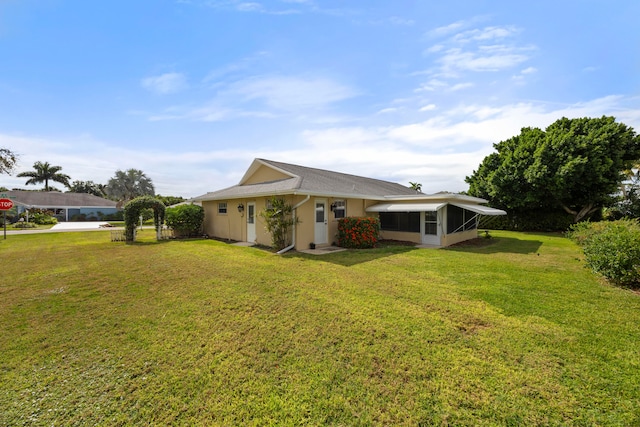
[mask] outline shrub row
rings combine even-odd
[[[360,249],[369,248],[373,248],[377,244],[380,228],[380,223],[378,218],[366,217],[348,217],[339,219],[338,224],[338,246],[346,248],[356,248]]]
[[[640,288],[640,223],[636,220],[625,219],[616,221],[591,223],[585,222],[574,225],[569,233],[569,237],[578,243],[583,249],[587,265],[595,272],[601,275],[614,284],[625,287]]]
[[[479,228],[484,228],[515,231],[567,231],[573,223],[573,217],[563,211],[534,210],[524,211],[514,211],[508,210],[506,216],[482,216],[480,220]]]

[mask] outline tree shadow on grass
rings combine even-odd
[[[457,244],[442,249],[447,251],[464,252],[483,254],[507,253],[526,254],[532,254],[537,253],[542,245],[542,242],[538,240],[520,239],[508,237],[499,237],[485,238],[482,237]]]

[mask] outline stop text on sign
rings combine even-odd
[[[0,199],[0,210],[8,210],[12,208],[13,206],[13,201],[12,201],[9,199]]]

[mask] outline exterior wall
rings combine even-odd
[[[264,221],[259,214],[266,208],[269,197],[238,199],[215,201],[207,201],[202,204],[205,213],[204,230],[209,236],[225,240],[240,241],[247,241],[247,226],[246,209],[248,203],[255,203],[255,224],[256,238],[255,243],[266,246],[271,246],[271,236],[266,230]],[[306,196],[285,196],[287,203],[294,206],[304,201],[296,210],[296,215],[298,222],[295,227],[295,249],[300,250],[308,249],[315,239],[315,199],[325,199],[327,204],[327,216],[328,238],[327,246],[337,242],[338,226],[338,220],[330,209],[331,204],[337,200],[344,200],[346,205],[346,217],[353,217],[378,216],[365,212],[366,207],[380,202],[358,199],[347,199],[327,197],[311,197],[305,201]],[[422,233],[393,231],[381,231],[380,238],[393,240],[408,241],[418,244],[422,243]],[[444,234],[440,236],[440,246],[447,246],[477,237],[477,229],[451,234]],[[218,202],[227,202],[227,214],[218,214]],[[245,206],[244,212],[238,212],[237,207],[240,203]],[[446,219],[446,213],[443,209],[442,213]]]
[[[203,225],[204,231],[209,236],[221,239],[242,241],[242,233],[240,229],[241,225],[241,217],[237,210],[237,200],[227,200],[225,201],[207,201],[202,203],[205,215],[205,220]],[[227,213],[218,213],[218,204],[221,202],[227,202]]]
[[[252,174],[244,184],[252,184],[268,182],[289,178],[290,176],[282,173],[269,167],[262,165]]]
[[[328,242],[324,245],[319,246],[329,246],[333,244],[337,244],[338,238],[338,219],[330,209],[331,204],[338,200],[344,200],[346,207],[346,217],[358,217],[371,216],[364,211],[366,206],[364,199],[352,199],[325,197],[312,197],[297,209],[297,216],[300,222],[296,225],[296,249],[301,250],[308,249],[315,239],[315,199],[325,199],[327,203],[327,210]],[[298,196],[294,204],[298,203],[306,198],[306,196]]]
[[[478,235],[477,229],[473,229],[475,230],[470,230],[462,232],[451,234],[447,234],[441,237],[442,246],[449,246],[466,240],[475,239]]]
[[[271,246],[271,236],[266,230],[264,221],[259,214],[266,208],[269,197],[261,197],[249,199],[237,199],[214,201],[206,201],[202,203],[205,213],[204,230],[207,235],[224,240],[241,241],[246,241],[247,237],[246,207],[248,203],[255,203],[255,214],[256,244]],[[346,205],[346,216],[356,217],[369,215],[365,211],[365,201],[361,199],[348,199],[325,197],[311,197],[305,202],[306,196],[286,196],[285,200],[293,206],[305,201],[296,210],[297,223],[295,233],[295,247],[300,250],[307,249],[315,239],[315,200],[321,198],[327,201],[327,216],[328,238],[327,246],[337,242],[338,226],[338,220],[330,209],[331,204],[337,200],[344,200]],[[218,202],[227,202],[227,214],[218,213]],[[238,213],[237,206],[242,203],[245,207],[245,212]]]
[[[308,249],[315,238],[315,210],[314,206],[315,198],[313,196],[296,210],[296,215],[298,222],[296,225],[296,237],[295,248],[298,250]],[[297,196],[293,202],[294,206],[306,199],[306,196]]]
[[[203,226],[206,234],[212,237],[225,240],[238,241],[247,241],[247,207],[248,203],[255,203],[255,228],[256,236],[255,243],[266,246],[271,246],[271,235],[266,231],[264,219],[259,214],[267,208],[268,197],[258,197],[260,198],[238,199],[207,201],[203,202],[202,205],[205,212],[205,218]],[[222,202],[227,202],[227,213],[218,213],[218,204]],[[297,201],[291,197],[286,197],[287,203],[291,203],[295,205],[301,198]],[[238,212],[238,204],[244,205],[244,212]]]
[[[421,238],[421,234],[416,232],[411,232],[389,231],[380,231],[380,238],[383,239],[412,242],[418,244],[422,244]]]

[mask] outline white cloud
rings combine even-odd
[[[506,46],[493,46],[480,49],[476,51],[465,51],[458,48],[450,49],[438,60],[444,72],[457,71],[473,71],[478,72],[499,71],[507,68],[511,68],[528,60],[529,56],[525,54],[525,49],[519,48],[513,48]]]
[[[451,86],[450,90],[453,91],[457,91],[469,88],[474,86],[474,84],[469,82],[465,83],[459,83],[452,86]]]
[[[237,4],[236,7],[238,11],[247,12],[263,12],[264,8],[262,4],[257,3],[253,2],[243,2]]]
[[[385,108],[378,111],[376,114],[385,114],[394,113],[399,111],[399,109],[394,107],[388,107],[390,108]]]
[[[411,76],[426,75],[428,79],[426,83],[421,83],[415,92],[428,91],[455,91],[471,87],[469,82],[455,82],[462,79],[469,81],[473,79],[471,73],[497,73],[507,71],[526,63],[530,60],[537,48],[533,45],[520,43],[518,37],[521,32],[519,28],[511,25],[497,26],[489,26],[467,29],[482,18],[466,21],[458,21],[447,26],[437,28],[429,33],[430,39],[437,39],[437,42],[429,47],[423,52],[426,58],[430,60],[430,66],[427,70],[412,73]],[[516,76],[511,77],[518,84],[522,83],[524,75],[535,72],[536,68],[529,66]]]
[[[275,109],[290,111],[302,108],[322,108],[331,104],[356,96],[357,92],[349,87],[324,77],[276,76],[261,76],[236,82],[229,89],[230,94],[239,96],[245,101],[258,100]]]
[[[167,109],[163,112],[151,114],[149,119],[154,121],[182,119],[209,122],[223,121],[246,117],[273,118],[289,115],[306,117],[313,114],[316,122],[336,121],[329,116],[318,113],[325,113],[335,103],[360,95],[355,89],[326,77],[318,76],[288,76],[274,75],[272,76],[259,76],[228,82],[220,82],[214,87],[218,91],[209,102],[199,106],[178,106]]]
[[[407,26],[411,26],[415,24],[415,21],[410,19],[402,18],[397,16],[393,16],[389,18],[389,21],[394,25]]]
[[[144,88],[152,92],[159,94],[169,94],[179,92],[187,88],[188,86],[186,78],[182,73],[167,73],[157,76],[149,77],[142,79],[141,83]]]
[[[419,109],[420,112],[432,111],[437,109],[437,106],[434,104],[427,104]]]
[[[510,26],[500,27],[494,26],[492,27],[487,27],[480,29],[475,29],[456,34],[451,40],[457,43],[468,43],[473,41],[480,42],[511,37],[520,31],[515,26]]]
[[[420,85],[421,86],[414,91],[417,92],[423,92],[425,91],[430,92],[434,91],[438,89],[441,89],[449,87],[449,84],[442,80],[436,79],[432,79],[428,81]]]
[[[431,38],[439,38],[451,34],[460,30],[468,25],[468,23],[464,21],[456,21],[456,22],[443,26],[434,29],[428,32],[427,36]]]

